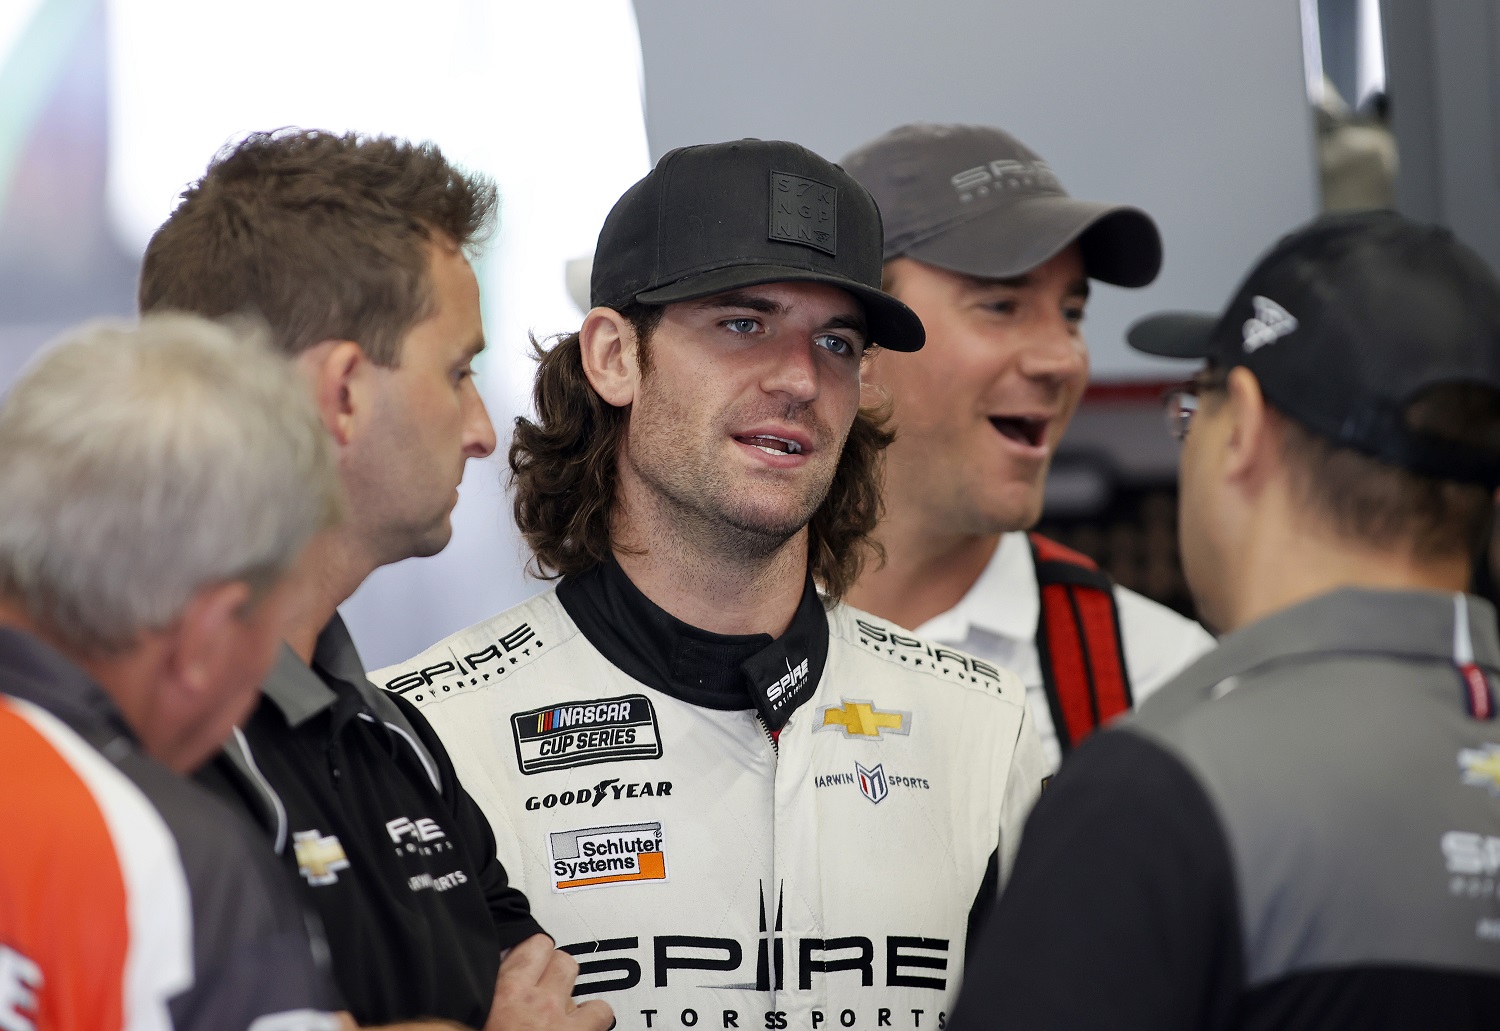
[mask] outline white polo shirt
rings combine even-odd
[[[1004,535],[979,579],[955,607],[914,628],[917,635],[954,646],[1015,672],[1026,687],[1030,710],[1048,762],[1054,772],[1061,761],[1060,744],[1046,695],[1035,639],[1041,605],[1035,567],[1026,533],[1017,531]],[[1138,704],[1216,642],[1199,624],[1135,592],[1116,585],[1115,594],[1124,652],[1134,700]]]

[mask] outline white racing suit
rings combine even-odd
[[[374,673],[375,682],[413,701],[443,739],[464,785],[492,822],[503,867],[530,899],[535,917],[581,965],[577,994],[607,999],[623,1031],[944,1030],[962,972],[972,918],[991,905],[1048,770],[1016,676],[840,604],[826,612],[810,584],[791,629],[742,664],[750,691],[735,703],[674,687],[650,665],[668,648],[660,620],[672,622],[612,566],[615,611],[599,602],[595,571],[455,635],[408,662]],[[682,641],[712,636],[677,623]],[[631,624],[648,606],[655,623]]]

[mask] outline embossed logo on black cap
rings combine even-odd
[[[796,244],[816,249],[837,256],[836,222],[837,188],[815,180],[787,173],[772,171],[770,177],[770,221],[769,238],[774,241]]]

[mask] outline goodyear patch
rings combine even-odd
[[[511,718],[519,768],[524,775],[609,762],[661,758],[662,748],[656,715],[649,699],[639,693],[612,698],[565,703],[514,714]]]

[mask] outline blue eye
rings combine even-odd
[[[722,325],[731,332],[739,334],[746,334],[755,332],[758,327],[758,321],[752,318],[744,317],[726,320]]]
[[[830,334],[825,334],[817,337],[816,342],[819,346],[836,354],[852,354],[856,353],[854,345],[844,338]]]

